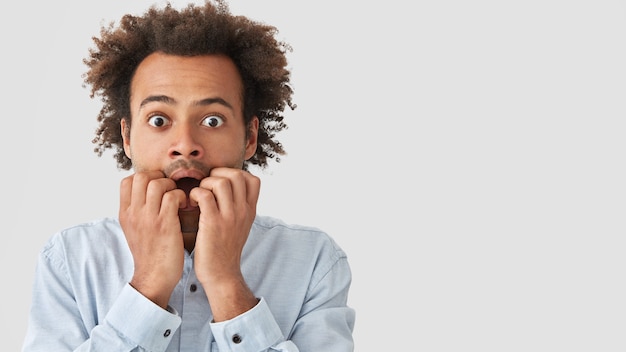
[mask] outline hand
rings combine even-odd
[[[184,261],[184,249],[178,213],[178,209],[186,205],[186,197],[183,190],[177,189],[174,181],[165,177],[161,171],[151,171],[149,172],[140,172],[122,179],[120,190],[120,201],[119,218],[134,260],[135,271],[130,284],[142,294],[163,308],[167,306],[172,291],[182,276]]]
[[[200,209],[200,218],[195,247],[194,264],[196,274],[206,291],[213,311],[215,321],[229,319],[251,308],[258,302],[246,285],[240,267],[242,250],[246,242],[256,214],[256,208],[260,187],[260,179],[246,171],[228,168],[214,168],[208,177],[202,180],[199,187],[192,190],[190,196],[193,205],[198,205]]]

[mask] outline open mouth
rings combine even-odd
[[[199,187],[200,183],[200,180],[193,178],[189,177],[185,177],[175,181],[178,188],[184,191],[188,199],[191,190],[196,187]]]

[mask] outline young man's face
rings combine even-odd
[[[174,179],[187,178],[201,179],[207,176],[213,167],[242,168],[244,160],[249,159],[256,151],[258,120],[254,119],[247,134],[242,112],[242,82],[236,67],[228,57],[213,55],[189,57],[174,56],[161,53],[152,53],[141,62],[131,82],[131,95],[130,99],[131,119],[130,134],[126,135],[127,124],[122,120],[122,130],[125,154],[132,160],[135,171],[161,170],[166,176]]]

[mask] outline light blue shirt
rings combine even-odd
[[[168,310],[164,310],[143,296],[128,284],[133,274],[133,259],[119,222],[109,218],[69,228],[52,236],[40,253],[34,279],[31,310],[23,351],[101,351],[105,352],[132,351],[234,351],[243,352],[276,351],[345,352],[354,350],[352,335],[356,313],[347,304],[351,273],[345,253],[326,233],[314,228],[290,225],[273,218],[257,216],[242,254],[241,268],[247,284],[260,302],[250,310],[228,321],[214,323],[207,297],[193,270],[193,254],[186,253],[182,278],[172,293]]]

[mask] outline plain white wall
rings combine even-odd
[[[625,214],[626,4],[622,1],[595,0],[579,1],[345,1],[231,0],[231,11],[277,26],[280,38],[295,47],[290,57],[297,109],[287,114],[288,129],[281,137],[290,155],[261,174],[263,184],[259,212],[291,222],[317,226],[329,232],[348,253],[354,274],[350,303],[357,311],[356,351],[623,351],[626,309],[624,277]],[[5,3],[0,14],[2,109],[2,216],[3,229],[2,262],[3,350],[18,351],[25,332],[32,276],[38,251],[49,236],[63,227],[117,213],[118,181],[127,173],[118,171],[110,153],[99,158],[91,151],[99,103],[82,87],[83,59],[100,27],[126,13],[141,14],[152,1],[35,1]]]

